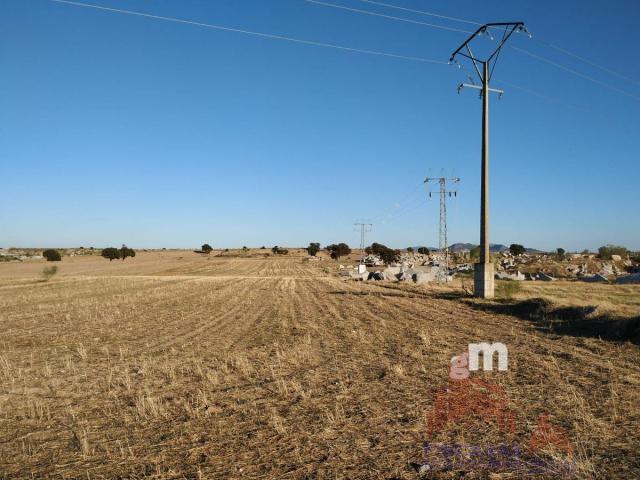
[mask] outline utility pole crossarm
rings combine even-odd
[[[463,83],[458,86],[458,93],[460,93],[463,88],[470,88],[483,91],[483,87],[473,84],[471,84]],[[505,92],[503,91],[505,90],[498,89],[488,88],[488,91],[491,92],[497,93],[499,94],[499,98],[503,96]]]
[[[453,62],[455,58],[458,54],[471,59],[474,59],[473,55],[470,56],[460,52],[466,47],[469,52],[469,44],[478,36],[485,34],[490,36],[489,31],[490,28],[496,28],[505,27],[505,34],[498,46],[490,56],[485,61],[475,58],[475,60],[483,63],[492,59],[512,34],[516,31],[521,31],[529,34],[524,22],[519,21],[517,22],[507,22],[489,23],[481,26],[464,42],[452,53],[449,61]]]

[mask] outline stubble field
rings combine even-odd
[[[425,421],[441,388],[447,385],[450,359],[466,350],[468,342],[501,341],[509,347],[509,371],[473,374],[503,388],[515,417],[516,432],[507,441],[525,444],[543,413],[570,439],[572,458],[577,478],[637,478],[640,474],[640,352],[636,344],[544,331],[529,320],[491,310],[461,298],[459,289],[347,281],[337,276],[331,260],[308,262],[296,253],[281,257],[202,257],[190,252],[142,252],[134,259],[110,262],[97,257],[64,259],[59,274],[47,283],[38,278],[44,263],[0,264],[0,474],[5,478],[267,478],[416,479],[416,473],[409,464],[422,462],[423,440],[480,444],[505,442],[504,433],[484,417],[428,437]],[[525,478],[527,472],[490,473],[481,469],[454,470],[434,474],[439,478]],[[632,299],[640,297],[640,288],[629,286],[625,290]]]

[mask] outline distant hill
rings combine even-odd
[[[476,247],[476,244],[468,243],[455,243],[449,246],[449,251],[454,253],[458,252],[462,252],[469,251]],[[498,253],[509,250],[508,246],[501,244],[490,244],[490,253]],[[544,251],[533,248],[526,248],[526,252],[530,254],[534,254],[547,253]],[[437,252],[439,248],[435,247],[428,247],[430,251]],[[414,249],[416,252],[419,247],[415,246]]]
[[[467,243],[456,243],[449,246],[449,250],[453,252],[456,252],[469,251],[476,247],[476,245],[475,244]]]
[[[466,243],[454,243],[449,248],[450,251],[455,252],[469,251],[476,247],[476,244]],[[500,244],[490,244],[490,251],[494,253],[503,252],[501,251],[509,250],[507,246]]]

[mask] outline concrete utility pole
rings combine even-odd
[[[360,244],[361,254],[360,265],[364,264],[365,248],[365,234],[372,231],[372,224],[368,223],[354,223],[355,227],[360,229],[361,235],[361,240]]]
[[[444,266],[440,265],[439,272],[439,280],[443,282],[448,282],[449,264],[449,255],[447,225],[447,217],[446,200],[447,196],[457,196],[457,191],[448,191],[446,187],[447,181],[454,183],[459,183],[461,178],[455,177],[451,178],[439,177],[427,177],[424,182],[436,181],[439,183],[440,209],[439,243],[439,249],[444,261]],[[431,197],[433,192],[429,192],[429,197]]]
[[[494,69],[502,48],[511,35],[515,32],[528,32],[523,22],[508,22],[504,23],[490,23],[482,26],[470,37],[451,55],[450,62],[457,63],[456,56],[461,56],[471,60],[482,86],[475,85],[470,76],[471,84],[461,84],[458,88],[458,93],[464,88],[480,89],[483,102],[482,123],[481,187],[480,249],[480,261],[475,265],[474,274],[474,296],[482,298],[494,298],[494,267],[490,257],[489,228],[489,92],[497,92],[501,96],[505,93],[501,90],[491,89],[489,85]],[[493,40],[489,29],[502,31],[502,37],[497,46],[484,60],[477,58],[471,51],[470,44],[477,37],[481,35],[487,35]],[[482,73],[478,67],[478,64],[482,64]]]

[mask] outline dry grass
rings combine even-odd
[[[560,306],[593,306],[597,308],[596,314],[607,315],[614,317],[627,317],[640,316],[640,285],[616,285],[570,281],[557,281],[555,282],[521,282],[522,288],[516,298],[545,298]]]
[[[456,298],[451,288],[365,284],[345,281],[325,272],[335,269],[326,262],[303,262],[301,257],[201,257],[189,252],[150,252],[119,263],[93,257],[64,259],[57,277],[45,283],[38,280],[42,265],[0,264],[0,474],[7,478],[417,478],[408,462],[420,462],[427,418],[440,388],[447,383],[449,358],[462,352],[468,343],[482,340],[501,341],[509,345],[510,371],[503,373],[485,373],[478,376],[498,383],[507,393],[516,418],[516,442],[529,438],[541,413],[550,412],[554,423],[564,428],[574,448],[579,478],[632,478],[640,475],[637,453],[640,449],[640,353],[636,345],[540,332],[530,322],[508,315],[486,312]],[[529,283],[518,295],[549,295],[568,302],[618,302],[626,308],[637,306],[638,288],[584,285],[588,293],[541,291],[529,291]],[[454,428],[433,440],[484,444],[504,440],[492,425],[481,422],[473,428]],[[485,472],[474,472],[467,478],[489,478]],[[536,289],[565,287],[555,284],[530,286]],[[493,478],[515,478],[504,472]]]

